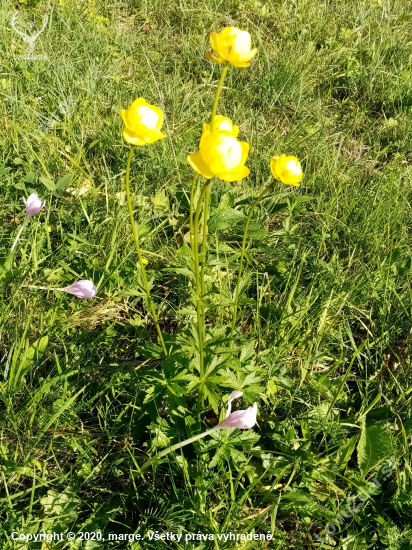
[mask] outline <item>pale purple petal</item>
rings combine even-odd
[[[234,390],[229,396],[228,401],[228,406],[227,410],[226,417],[227,418],[231,412],[231,404],[233,400],[243,395],[243,392],[242,392],[238,390]]]
[[[45,201],[44,201],[43,205],[41,200],[38,196],[37,193],[33,193],[28,197],[27,202],[23,196],[23,200],[26,207],[26,217],[29,219],[40,211],[45,205]]]
[[[219,425],[218,423],[217,429],[232,428],[245,429],[249,429],[253,427],[256,423],[257,411],[257,403],[254,403],[253,407],[250,407],[246,410],[239,410],[232,413],[227,416]]]
[[[66,292],[74,295],[79,298],[84,299],[89,299],[94,297],[97,293],[97,289],[93,282],[89,280],[81,280],[69,286],[62,289]]]

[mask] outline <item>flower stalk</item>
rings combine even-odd
[[[204,432],[186,440],[187,441],[180,442],[174,445],[167,448],[156,455],[156,458],[159,459],[171,452],[177,449],[181,448],[202,438],[217,430],[218,428],[217,426],[205,432]],[[154,458],[147,460],[140,468],[141,473],[148,468],[153,462]]]
[[[203,334],[204,330],[203,325],[203,319],[201,303],[201,295],[202,283],[201,285],[199,270],[200,270],[199,255],[198,230],[200,213],[205,195],[209,192],[210,180],[208,180],[204,186],[201,192],[196,210],[194,224],[194,245],[195,267],[196,297],[196,309],[198,321],[199,358],[200,362],[199,370],[200,372],[200,383],[198,408],[201,402],[203,403],[203,392],[204,370],[204,352],[203,345],[204,347]]]
[[[214,126],[216,115],[217,107],[221,92],[224,80],[228,69],[230,64],[229,61],[225,61],[223,68],[218,85],[216,92],[212,110],[211,121],[211,132],[215,131],[214,130]]]
[[[205,291],[205,283],[204,279],[206,258],[207,248],[207,227],[209,211],[210,195],[210,184],[206,188],[205,199],[205,203],[203,217],[203,236],[202,241],[201,264],[201,297],[203,298]],[[203,325],[205,325],[204,307],[202,306]]]
[[[194,255],[194,251],[193,238],[194,234],[193,227],[193,207],[194,197],[196,186],[197,173],[195,172],[192,182],[191,188],[190,199],[190,244],[193,255]]]
[[[148,283],[143,259],[141,255],[137,230],[134,220],[133,212],[130,193],[130,166],[134,150],[134,146],[132,144],[128,156],[126,171],[126,194],[129,213],[132,229],[140,266],[145,287],[148,302],[156,327],[165,357],[167,353],[161,329],[160,328],[155,309],[154,304],[152,300]]]
[[[23,222],[18,232],[14,242],[11,248],[11,252],[13,252],[16,246],[23,231],[26,227],[28,223],[28,219],[30,219],[26,217]]]

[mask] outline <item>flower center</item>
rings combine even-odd
[[[249,52],[251,48],[251,38],[249,33],[245,31],[239,31],[233,39],[233,49],[236,53],[240,53]]]
[[[293,159],[291,160],[290,160],[285,163],[285,168],[293,175],[297,175],[298,177],[301,173],[301,170],[300,163],[295,163],[297,162]]]
[[[136,117],[138,122],[144,126],[148,128],[156,128],[159,118],[158,114],[153,110],[149,106],[142,105],[137,108],[136,113]]]

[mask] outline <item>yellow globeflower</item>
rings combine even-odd
[[[239,128],[233,125],[229,118],[217,116],[215,120],[215,126],[214,133],[210,132],[210,124],[203,125],[203,130],[198,152],[188,155],[187,159],[191,166],[200,174],[209,179],[216,176],[226,181],[231,182],[240,180],[248,176],[250,171],[245,165],[249,151],[249,144],[245,142],[240,142],[236,139],[238,134]]]
[[[297,186],[299,186],[300,181],[302,180],[303,174],[300,163],[296,157],[292,156],[287,156],[283,154],[279,156],[272,157],[270,163],[270,168],[272,173],[275,178],[286,184]]]
[[[214,32],[210,33],[210,41],[214,54],[207,52],[205,57],[215,63],[220,64],[226,61],[237,67],[246,67],[251,66],[249,62],[257,52],[257,49],[251,50],[251,39],[250,34],[246,31],[242,31],[235,27],[226,27],[218,33]]]
[[[123,136],[126,141],[132,145],[143,145],[153,143],[158,140],[167,137],[160,131],[163,125],[163,112],[159,107],[148,104],[144,98],[138,98],[131,104],[130,109],[121,109],[121,117],[125,125],[123,132]]]

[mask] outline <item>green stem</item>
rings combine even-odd
[[[153,302],[151,298],[150,291],[143,262],[142,260],[139,243],[139,239],[134,219],[130,193],[130,183],[129,178],[131,161],[133,154],[134,146],[131,146],[129,153],[126,170],[126,189],[127,201],[131,224],[141,270],[146,292],[147,298],[154,320],[158,334],[165,356],[167,356],[167,353],[162,334],[156,314]]]
[[[196,307],[198,322],[198,336],[199,342],[200,364],[200,376],[199,399],[198,406],[203,396],[204,361],[203,342],[203,324],[202,311],[200,303],[201,297],[201,287],[199,273],[199,266],[198,232],[200,212],[205,194],[209,191],[210,180],[208,180],[201,191],[195,215],[194,226],[194,244],[195,266],[196,294]]]
[[[229,62],[225,61],[221,75],[216,93],[212,110],[211,123],[211,132],[213,132],[214,128],[214,122],[216,115],[217,107],[223,84],[227,71],[229,67]]]
[[[207,223],[209,211],[210,185],[208,185],[206,189],[205,200],[205,204],[203,218],[203,237],[202,241],[201,264],[201,295],[203,299],[205,292],[205,286],[204,277],[206,257],[207,247]],[[203,326],[204,324],[204,307],[202,306]]]
[[[262,192],[254,202],[249,212],[246,222],[241,251],[240,263],[239,268],[236,289],[234,307],[233,317],[231,330],[231,334],[230,338],[234,337],[233,336],[234,328],[236,323],[236,319],[238,304],[239,291],[241,278],[243,258],[244,258],[246,240],[250,221],[255,207],[262,198],[269,190],[273,184],[272,181]]]
[[[192,182],[191,188],[190,201],[190,244],[192,252],[193,253],[193,223],[193,204],[195,191],[197,175],[197,172],[195,172]]]
[[[140,468],[141,472],[148,468],[152,463],[155,458],[159,459],[171,452],[182,447],[187,445],[202,438],[218,429],[221,429],[216,426],[215,427],[207,431],[190,438],[183,442],[180,442],[162,451],[154,457],[146,461]]]

